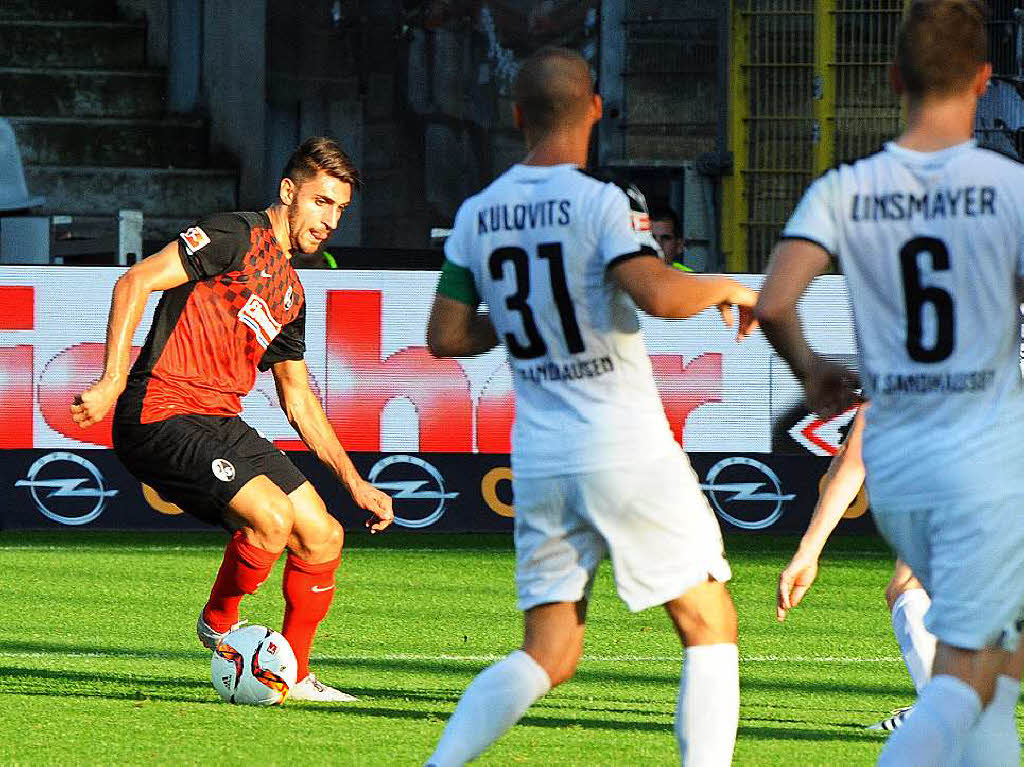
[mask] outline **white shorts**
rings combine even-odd
[[[680,449],[649,463],[581,474],[539,478],[513,479],[515,515],[516,577],[519,610],[526,610],[546,603],[575,602],[589,596],[597,566],[606,554],[610,554],[617,591],[631,612],[669,602],[709,578],[725,583],[732,575],[725,557],[720,528],[685,454]]]
[[[975,650],[997,646],[1010,651],[1017,647],[1024,617],[1024,497],[1010,497],[997,501],[983,499],[976,502],[960,502],[930,509],[897,510],[873,509],[876,524],[902,560],[908,564],[929,594],[932,603],[925,617],[925,626],[940,640],[949,646]]]

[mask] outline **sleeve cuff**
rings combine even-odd
[[[635,251],[617,256],[608,261],[605,268],[608,271],[625,262],[634,258],[641,257],[651,257],[659,258],[658,253],[651,247],[644,245]]]
[[[835,259],[839,256],[819,240],[809,236],[798,234],[788,234],[784,233],[779,237],[779,241],[788,240],[798,240],[808,242],[822,249],[831,257]]]

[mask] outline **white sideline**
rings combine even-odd
[[[496,654],[476,655],[393,653],[389,654],[360,654],[345,655],[313,654],[312,661],[360,662],[389,661],[444,661],[473,663],[498,661],[506,656]],[[740,663],[839,663],[854,664],[877,663],[902,663],[900,656],[853,657],[753,655],[740,657]],[[52,652],[30,651],[13,651],[1,650],[0,658],[123,658],[126,654],[116,649],[109,652],[56,651]],[[666,656],[620,655],[616,656],[584,655],[581,662],[606,663],[639,663],[654,662],[679,663],[683,657],[679,654]],[[156,651],[127,652],[129,656],[156,659],[178,657],[177,653],[168,653]]]

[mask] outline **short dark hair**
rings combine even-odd
[[[965,90],[987,59],[987,43],[985,25],[987,10],[984,3],[979,0],[912,0],[899,29],[896,44],[895,64],[908,94],[913,97],[950,95]]]
[[[681,237],[681,228],[679,219],[674,210],[666,206],[657,206],[651,211],[650,218],[651,222],[668,220],[672,223],[674,236]]]
[[[578,52],[566,48],[546,47],[535,52],[523,62],[516,76],[513,86],[513,99],[521,108],[526,130],[542,134],[570,125],[581,117],[594,94],[594,85],[589,66]]]
[[[316,175],[318,171],[322,171],[352,186],[353,190],[359,190],[363,184],[358,170],[350,158],[333,139],[321,136],[308,138],[294,151],[284,169],[281,179],[290,178],[298,187]]]

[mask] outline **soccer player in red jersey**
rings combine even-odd
[[[286,605],[282,631],[298,657],[298,682],[289,694],[293,699],[341,702],[355,698],[320,683],[308,668],[312,639],[331,604],[344,533],[314,488],[283,453],[239,417],[242,397],[252,390],[258,370],[272,370],[283,410],[301,438],[347,489],[357,505],[375,516],[366,523],[373,533],[385,529],[393,519],[391,499],[360,477],[339,441],[310,385],[304,354],[305,305],[303,288],[290,261],[295,254],[315,254],[334,230],[360,182],[357,170],[335,141],[311,137],[296,150],[285,167],[277,202],[264,211],[218,214],[203,219],[158,252],[130,268],[115,284],[108,324],[104,375],[75,399],[70,411],[82,428],[100,422],[114,406],[113,441],[118,458],[140,480],[195,517],[233,532],[211,594],[196,623],[199,640],[210,649],[239,621],[239,601],[262,585],[281,552],[288,549],[282,584]],[[129,374],[130,344],[151,292],[163,291],[147,340]]]

